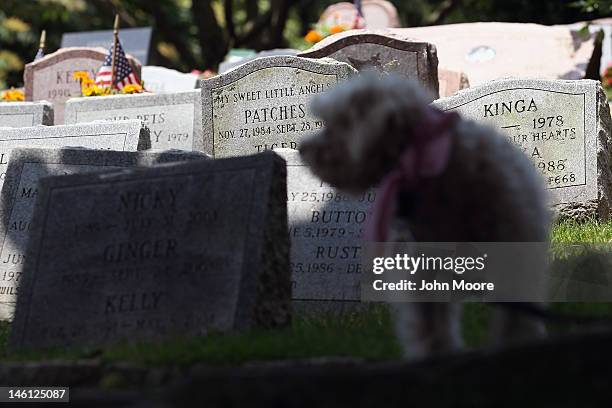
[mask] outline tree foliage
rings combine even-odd
[[[66,32],[111,29],[114,13],[120,14],[123,27],[153,26],[154,32],[150,63],[183,70],[216,68],[231,48],[266,49],[284,47],[303,48],[307,46],[302,37],[327,6],[336,0],[68,0],[3,0],[0,15],[0,89],[8,85],[19,86],[22,82],[23,65],[31,60],[37,51],[39,35],[42,29],[47,29],[47,52],[52,52],[60,46],[62,33]],[[554,24],[568,23],[609,15],[612,0],[581,0],[574,2],[559,0],[392,0],[398,9],[403,26],[414,26],[475,21],[509,21]]]

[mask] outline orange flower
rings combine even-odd
[[[336,34],[345,31],[345,27],[341,25],[335,25],[331,27],[329,31],[330,31],[331,34]]]
[[[305,37],[305,40],[311,43],[315,43],[321,41],[323,38],[321,34],[315,30],[310,30]]]

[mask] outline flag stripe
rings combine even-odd
[[[128,84],[141,84],[139,79],[133,70],[131,65],[125,54],[120,42],[118,42],[117,47],[115,66],[115,82],[112,87],[120,90]],[[108,51],[103,64],[96,76],[95,83],[100,86],[107,86],[111,85],[112,71],[112,65],[113,47],[112,44]]]

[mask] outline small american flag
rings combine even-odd
[[[112,87],[120,90],[128,84],[140,84],[140,80],[132,68],[121,45],[120,41],[117,41],[117,48],[115,66],[115,82]],[[112,65],[113,47],[111,44],[102,66],[99,70],[96,76],[95,81],[97,85],[107,87],[111,86],[112,74]]]

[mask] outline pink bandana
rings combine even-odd
[[[390,223],[396,212],[398,190],[402,186],[413,188],[420,179],[433,177],[441,174],[446,168],[450,154],[451,140],[448,128],[460,117],[454,112],[444,112],[429,107],[419,128],[415,130],[413,141],[401,155],[397,169],[389,173],[381,182],[377,190],[376,199],[369,217],[364,237],[367,241],[378,242],[386,241]]]

